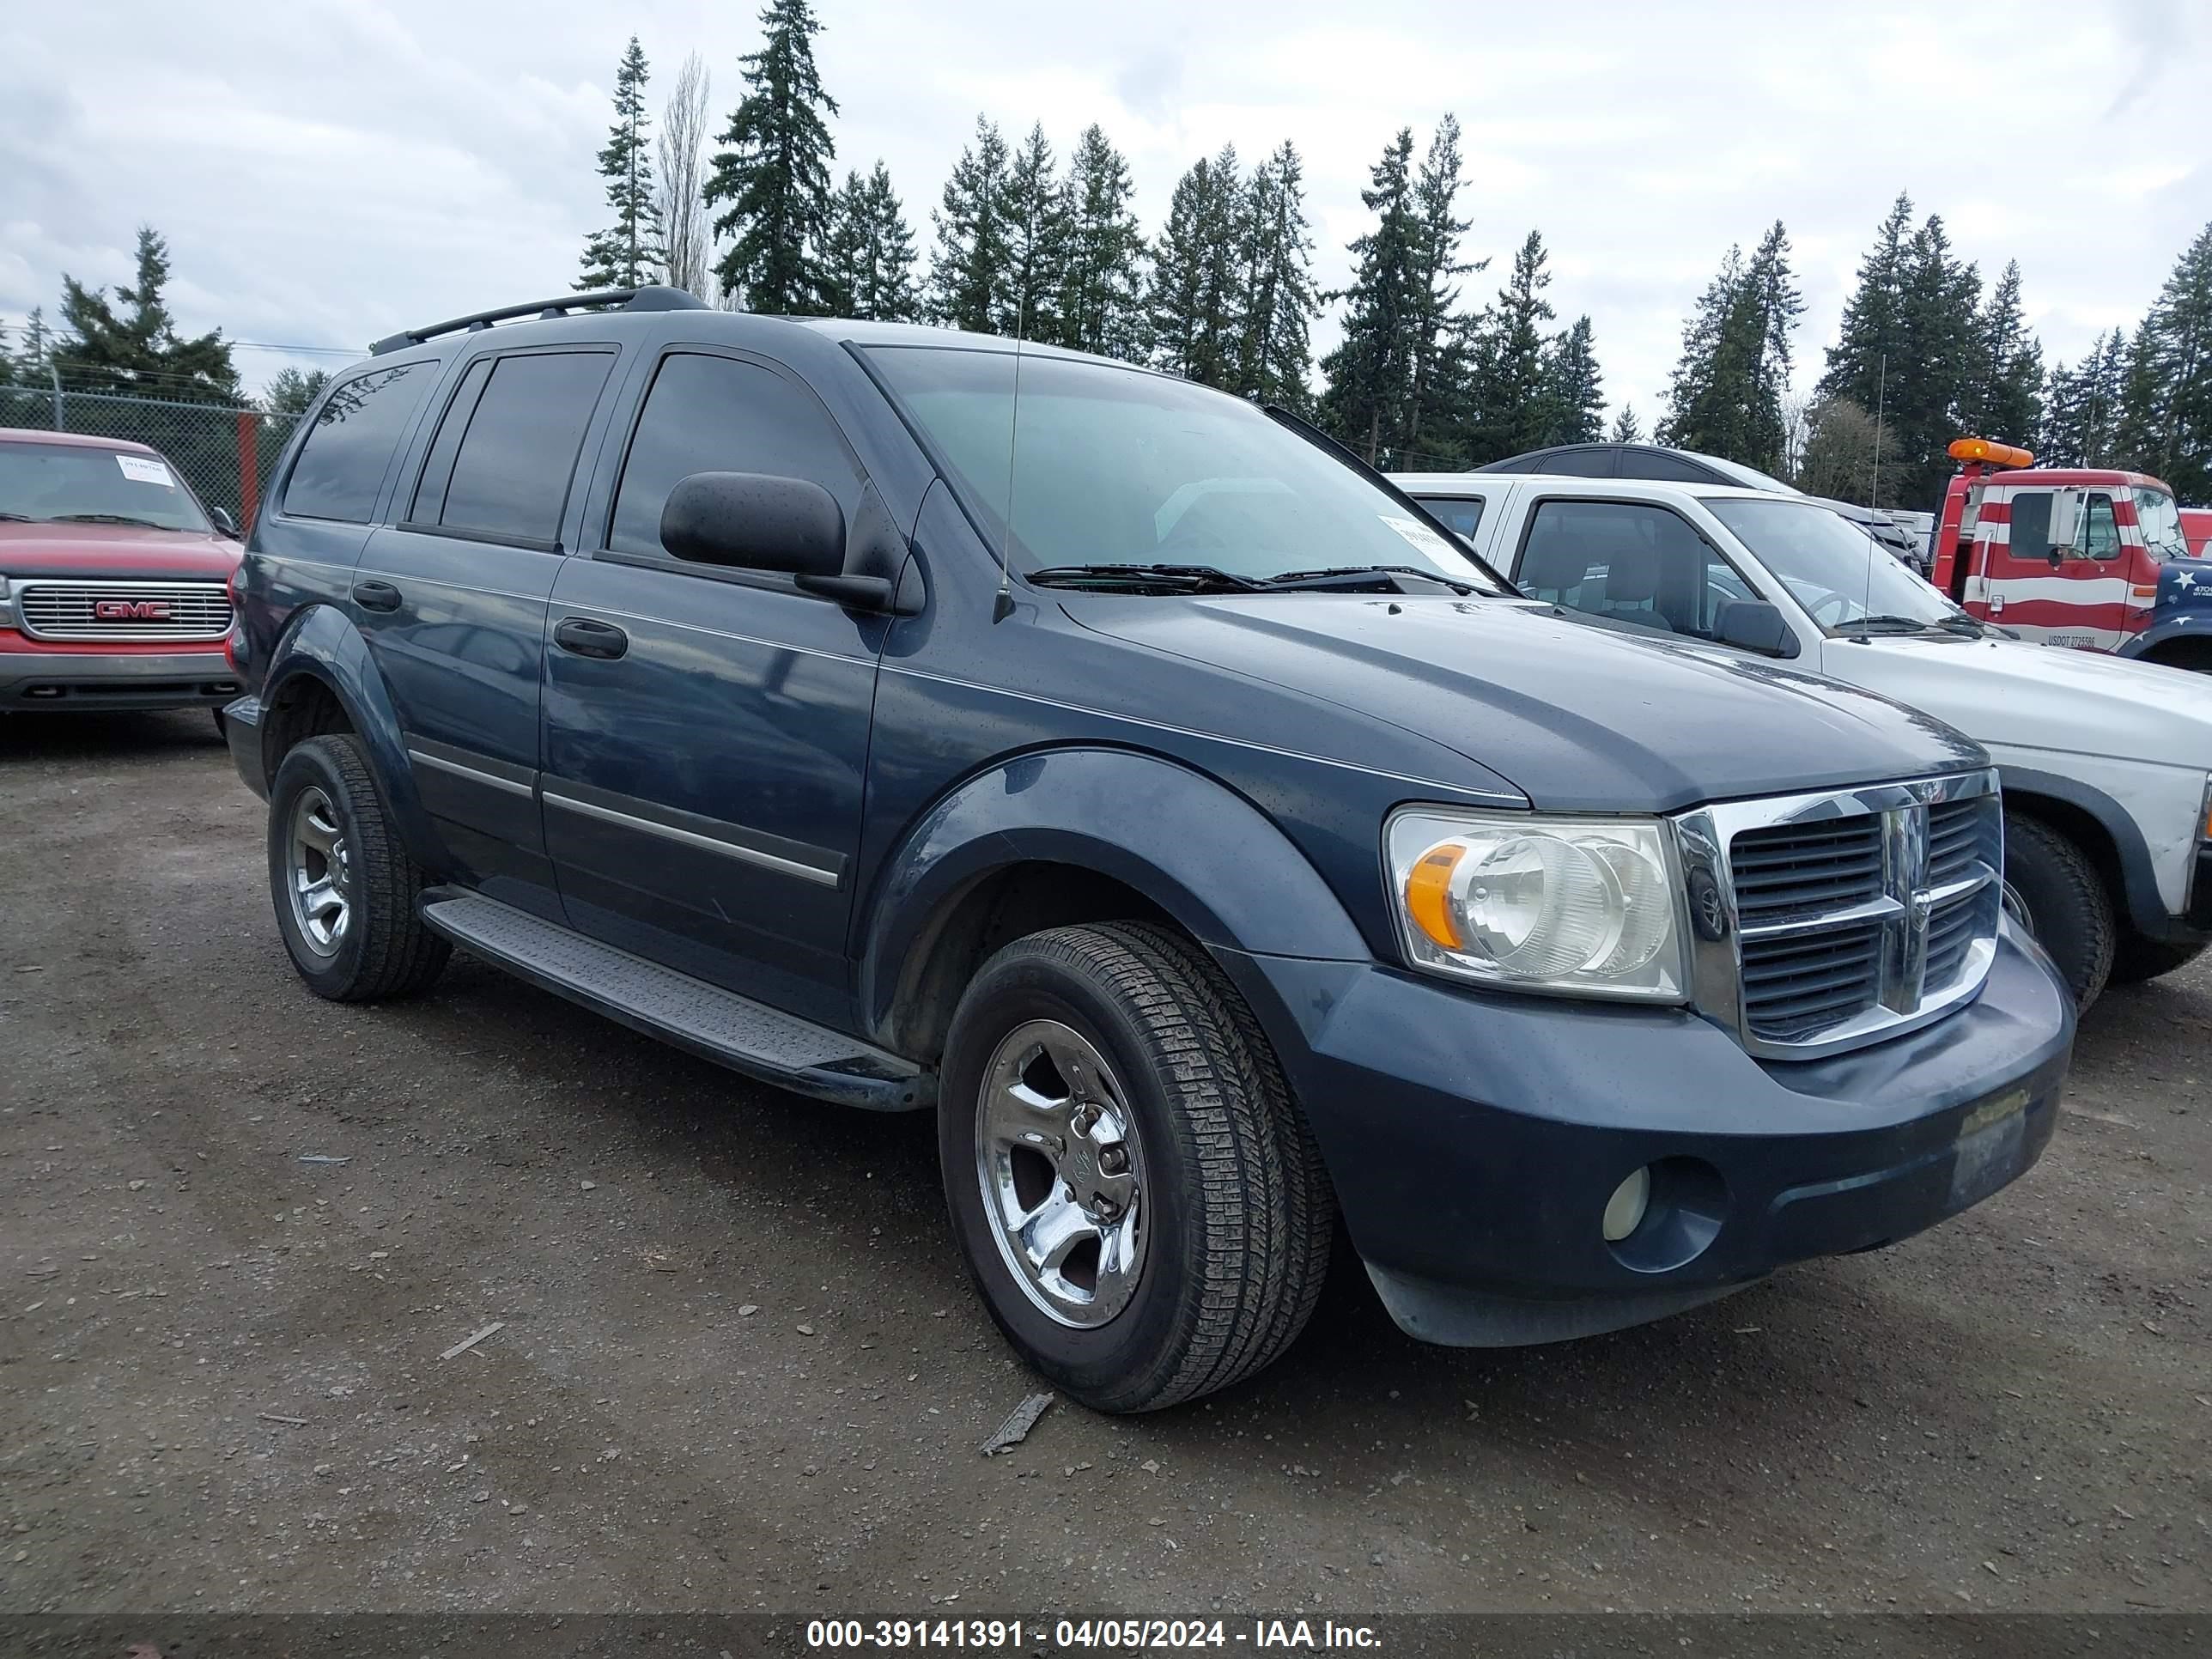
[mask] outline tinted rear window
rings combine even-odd
[[[287,514],[349,522],[368,522],[397,444],[436,377],[437,362],[428,359],[366,373],[345,381],[335,388],[317,414],[287,484],[283,508]]]
[[[1462,538],[1472,538],[1479,526],[1485,504],[1482,497],[1459,498],[1424,495],[1417,498],[1432,514]]]
[[[465,422],[436,522],[447,528],[490,538],[548,544],[555,542],[580,442],[614,360],[611,352],[535,353],[498,359],[471,411],[458,396],[445,416],[445,425]],[[433,452],[445,447],[442,427]],[[417,500],[416,514],[426,514],[428,502]]]

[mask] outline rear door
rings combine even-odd
[[[594,487],[586,552],[565,562],[554,591],[546,669],[544,807],[547,840],[571,926],[683,970],[830,1024],[848,1018],[850,989],[846,947],[878,653],[888,622],[799,591],[787,577],[680,562],[666,554],[658,536],[661,509],[673,484],[697,471],[745,471],[806,478],[828,489],[852,524],[867,484],[858,461],[816,394],[781,364],[720,347],[672,343],[650,365],[638,411],[603,448],[614,488]]]
[[[616,358],[611,347],[562,347],[488,353],[471,361],[454,384],[426,444],[402,474],[389,525],[373,534],[354,574],[350,603],[394,701],[420,794],[462,877],[491,896],[550,916],[559,913],[535,790],[540,758],[539,704],[547,602],[560,566],[573,473]]]

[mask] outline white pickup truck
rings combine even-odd
[[[2188,963],[2212,940],[2212,684],[2176,669],[2021,641],[1971,617],[1836,514],[1814,501],[1739,487],[1466,472],[1397,475],[1392,479],[1530,596],[1615,625],[1765,659],[1873,690],[1941,718],[1984,744],[2001,769],[2006,810],[2006,905],[2050,952],[2085,1010],[2108,982],[2148,979]]]

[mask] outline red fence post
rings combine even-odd
[[[238,447],[240,471],[240,532],[250,532],[258,508],[258,414],[249,410],[240,410],[237,416]]]

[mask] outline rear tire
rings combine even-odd
[[[1308,1321],[1326,1276],[1333,1240],[1332,1201],[1319,1156],[1258,1024],[1219,968],[1182,937],[1152,925],[1121,923],[1052,929],[1009,944],[982,967],[963,994],[949,1032],[939,1105],[941,1168],[957,1237],[987,1307],[1010,1342],[1036,1370],[1082,1403],[1110,1413],[1157,1410],[1224,1388],[1261,1370],[1287,1349]],[[1054,1253],[1035,1241],[1082,1237]]]
[[[416,994],[434,982],[451,956],[451,945],[423,926],[417,908],[425,880],[391,827],[388,812],[359,740],[348,733],[307,738],[285,754],[270,787],[267,850],[270,890],[281,933],[295,969],[318,995],[340,1002],[375,1000]]]
[[[2117,942],[2109,982],[2121,984],[2141,982],[2173,972],[2197,960],[2207,950],[2204,943],[2177,944],[2149,939],[2131,932]]]
[[[2005,880],[2016,899],[2027,928],[2059,969],[2081,1012],[2087,1012],[2102,994],[2112,969],[2118,930],[2113,907],[2097,870],[2076,843],[2036,818],[2008,811],[2005,819]]]

